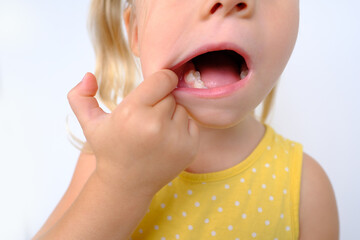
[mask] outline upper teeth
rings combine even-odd
[[[185,82],[189,85],[194,88],[207,88],[204,83],[201,79],[201,76],[199,71],[190,70],[185,77]]]

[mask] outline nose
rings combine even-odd
[[[234,15],[238,17],[245,18],[250,18],[254,11],[255,0],[216,0],[214,1],[208,1],[210,2],[208,6],[204,9],[202,16],[203,18],[207,18],[211,16],[211,15],[220,14],[224,16],[230,15]]]

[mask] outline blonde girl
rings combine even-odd
[[[92,0],[90,19],[97,60],[95,76],[88,72],[81,82],[68,93],[70,104],[82,127],[90,150],[81,153],[69,188],[54,211],[34,239],[225,239],[338,239],[338,218],[334,194],[327,176],[315,160],[302,151],[302,145],[278,135],[265,121],[270,106],[274,88],[289,59],[297,38],[299,14],[299,0],[137,0],[126,2],[119,0]],[[134,57],[140,59],[143,82],[135,89],[136,68]],[[254,108],[264,100],[264,112],[260,122],[254,117]],[[95,97],[99,84],[99,100],[113,111],[105,113],[99,106]]]

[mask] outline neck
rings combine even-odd
[[[227,169],[238,164],[247,158],[260,142],[265,132],[265,127],[252,116],[248,115],[245,119],[235,126],[227,129],[215,129],[199,126],[200,134],[200,144],[198,153],[194,160],[186,170],[187,172],[196,173],[204,173],[215,172]]]

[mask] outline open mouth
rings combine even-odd
[[[185,88],[208,89],[223,87],[229,85],[236,83],[246,78],[249,72],[249,69],[244,57],[232,50],[222,50],[218,51],[214,51],[205,53],[195,57],[190,60],[175,70],[173,71],[178,75],[179,79],[177,88]]]

